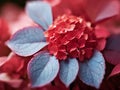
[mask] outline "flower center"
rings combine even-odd
[[[95,49],[97,44],[97,40],[95,35],[95,31],[94,28],[91,27],[91,23],[86,21],[81,17],[77,17],[72,15],[65,15],[58,17],[45,33],[45,37],[47,38],[47,42],[49,42],[48,49],[51,54],[55,56],[60,60],[64,60],[68,58],[76,58],[81,61],[91,58],[93,54],[94,49]]]

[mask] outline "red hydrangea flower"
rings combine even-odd
[[[96,36],[95,32],[95,28],[91,26],[91,23],[86,21],[85,19],[81,17],[77,17],[72,15],[62,15],[64,16],[59,16],[49,28],[45,33],[46,38],[47,36],[47,41],[49,42],[48,49],[50,53],[54,55],[60,60],[64,60],[68,58],[68,57],[77,58],[81,61],[83,61],[85,59],[90,59],[93,54],[94,48],[95,50],[99,41]],[[99,31],[98,32],[99,34]]]

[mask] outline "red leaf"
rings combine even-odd
[[[93,22],[97,22],[108,18],[112,17],[116,15],[118,15],[119,11],[119,2],[116,0],[98,0],[100,1],[96,0],[86,0],[86,5],[85,9],[88,16],[91,20]]]
[[[110,77],[114,76],[120,73],[120,64],[119,64],[115,66],[112,71],[110,75],[108,76]]]
[[[108,62],[114,65],[120,64],[120,52],[108,50],[107,50],[103,52],[103,54],[105,58],[107,61]]]

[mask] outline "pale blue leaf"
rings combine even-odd
[[[42,32],[41,28],[35,27],[27,27],[29,28],[25,28],[21,30],[20,30],[14,34],[10,40],[6,43],[9,48],[17,54],[21,56],[30,56],[37,52],[41,49],[47,45],[47,42],[46,44],[45,39],[43,31]]]
[[[79,68],[79,74],[78,74],[81,80],[86,84],[94,87],[99,88],[102,81],[104,77],[105,71],[105,63],[104,58],[100,52],[99,51],[95,51],[95,52],[93,56],[90,60],[86,61],[87,62],[80,63]]]
[[[57,59],[53,56],[50,56],[49,53],[43,52],[40,53],[34,56],[32,60],[29,62],[28,67],[28,75],[31,81],[32,85],[32,87],[41,87],[49,83],[54,80],[54,79],[57,75],[59,71],[59,63]]]
[[[67,59],[69,60],[61,61],[60,64],[60,76],[59,74],[61,81],[67,86],[65,87],[69,87],[69,86],[75,79],[78,73],[79,68],[78,61],[75,59]]]
[[[40,25],[46,30],[48,29],[49,25],[51,25],[53,20],[51,8],[49,4],[45,2],[39,1],[30,1],[32,2],[28,2],[26,6],[26,11],[29,16],[37,23]]]

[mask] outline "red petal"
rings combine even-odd
[[[97,26],[95,30],[95,34],[97,38],[105,38],[109,37],[110,34],[105,27],[99,26]]]
[[[120,52],[107,50],[103,52],[103,54],[105,58],[107,61],[108,62],[114,65],[120,64]]]
[[[91,48],[86,48],[85,51],[85,58],[88,59],[91,57],[92,57],[93,53],[93,49]]]
[[[73,31],[75,27],[74,23],[73,25],[69,23],[65,22],[61,22],[61,24],[60,22],[58,26],[57,24],[57,28],[59,28],[54,32],[61,34],[63,34],[69,31]]]
[[[62,45],[58,47],[58,50],[61,51],[66,51],[66,46]]]
[[[95,20],[97,22],[111,17],[115,16],[119,14],[119,2],[116,0],[117,1],[114,0],[110,2],[109,1],[108,5],[105,6],[103,10],[99,13]]]
[[[88,17],[91,17],[89,18],[93,21],[91,22],[97,22],[102,20],[108,18],[112,17],[118,14],[119,12],[119,2],[116,0],[98,0],[100,1],[96,0],[86,0],[86,7],[84,7],[87,13]]]
[[[0,57],[0,67],[7,62],[7,57],[3,56],[5,57]]]
[[[95,48],[97,44],[96,40],[90,40],[86,42],[86,46],[84,47],[91,48]]]
[[[10,49],[4,44],[6,40],[7,41],[10,37],[10,35],[8,25],[6,21],[1,18],[0,19],[0,50],[3,52],[0,52],[0,56],[6,56],[10,53]]]
[[[18,79],[12,78],[5,73],[1,73],[0,76],[0,81],[5,82],[15,88],[21,87],[20,86],[22,82],[22,79]]]
[[[84,52],[83,54],[84,50],[82,53],[82,51],[78,53],[78,57],[80,61],[84,61],[85,56],[84,58]]]
[[[61,0],[61,1],[57,6],[53,7],[53,14],[54,18],[55,18],[60,15],[66,14],[70,14],[72,12],[74,14],[79,16],[82,12],[83,13],[82,7],[83,5],[82,1],[83,3],[83,0],[75,0],[73,3],[73,0],[69,0],[69,3],[68,0]]]
[[[67,57],[67,53],[63,51],[58,51],[56,57],[60,60],[65,60]]]
[[[49,48],[50,53],[56,55],[57,51],[58,51],[58,47],[53,43],[52,43],[48,45],[48,50]]]
[[[115,66],[112,71],[110,75],[109,76],[109,77],[114,76],[120,73],[120,64],[119,64]]]
[[[1,53],[0,51],[0,56],[6,56],[12,51],[4,44],[6,43],[0,43],[0,47]]]
[[[67,32],[67,34],[63,37],[64,38],[60,41],[66,45],[68,42],[69,44],[69,40],[71,40],[75,38],[76,36],[76,34],[77,36],[79,32],[74,30],[74,31]]]
[[[75,50],[76,48],[77,50],[78,45],[76,39],[73,39],[73,40],[69,42],[66,46],[67,46],[67,51],[70,52]]]
[[[73,58],[77,58],[78,56],[79,51],[77,49],[75,50],[70,52],[69,55],[69,56]]]
[[[2,66],[0,69],[1,72],[5,72],[10,74],[14,77],[15,76],[16,78],[16,74],[20,75],[19,76],[24,74],[25,73],[26,73],[27,64],[28,60],[30,60],[29,56],[28,58],[24,58],[16,55],[12,53],[11,53],[7,59],[8,59],[7,62],[3,65]],[[19,73],[20,74],[18,74],[18,73]],[[18,77],[18,76],[17,75],[17,77]]]
[[[53,6],[55,6],[59,4],[61,0],[43,0],[47,2],[48,2]]]
[[[78,47],[81,48],[85,47],[86,40],[84,38],[80,38],[78,41]]]
[[[0,18],[0,41],[4,42],[5,41],[9,39],[10,35],[10,34],[7,22],[4,20]]]
[[[97,45],[97,49],[100,50],[100,51],[104,49],[106,44],[106,40],[104,39],[99,39]]]

